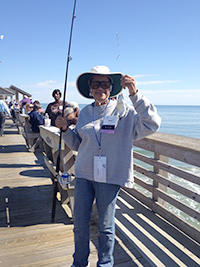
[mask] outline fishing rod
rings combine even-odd
[[[53,195],[52,212],[51,221],[54,222],[56,205],[56,200],[58,189],[58,181],[60,166],[61,145],[62,137],[62,129],[61,127],[60,132],[59,143],[57,160],[56,165],[56,177],[54,180],[54,191]],[[69,42],[67,60],[66,71],[65,75],[64,90],[63,102],[62,117],[64,116],[64,110],[66,106],[65,103],[66,93],[67,85],[68,71],[69,67],[69,63],[72,59],[70,55],[71,46],[73,29],[74,21],[75,17],[76,18],[75,14],[76,4],[76,0],[74,0],[73,14],[72,15],[71,26]]]

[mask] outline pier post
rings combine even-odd
[[[162,205],[162,206],[166,207],[166,201],[165,201],[157,196],[156,191],[155,189],[158,188],[165,192],[167,192],[167,188],[166,186],[161,184],[154,180],[153,181],[153,193],[152,197],[154,201],[156,201]],[[160,154],[156,153],[154,153],[154,159],[159,160],[165,163],[168,163],[169,159],[169,158]],[[166,178],[168,178],[168,172],[162,170],[157,167],[154,166],[154,173],[159,174]]]

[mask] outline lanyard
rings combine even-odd
[[[100,134],[100,138],[98,139],[97,133],[95,128],[94,119],[94,107],[95,103],[92,105],[93,109],[92,107],[93,117],[93,127],[96,139],[99,146],[99,156],[101,156],[101,131]],[[107,107],[110,101],[111,100],[109,100],[106,106],[104,113],[103,119],[101,123],[100,128],[100,130],[103,124],[103,122],[105,118]]]

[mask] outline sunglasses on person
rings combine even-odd
[[[103,89],[109,89],[112,84],[110,81],[91,81],[90,83],[90,87],[95,90],[99,88],[100,87]]]

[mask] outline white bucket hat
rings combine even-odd
[[[65,108],[64,112],[65,116],[67,116],[75,111],[74,110],[72,107],[68,107],[66,108]]]
[[[68,107],[70,107],[74,109],[78,108],[79,110],[79,106],[77,102],[70,102],[68,105]]]
[[[65,108],[64,112],[65,116],[67,116],[75,111],[75,109],[79,109],[79,107],[78,103],[74,102],[70,102],[66,108]]]
[[[76,86],[79,92],[83,97],[91,99],[94,97],[88,93],[90,93],[90,91],[88,81],[95,75],[105,75],[110,76],[113,82],[112,86],[112,90],[110,94],[110,97],[113,97],[119,94],[122,90],[123,89],[121,85],[121,79],[123,75],[123,74],[119,72],[117,73],[111,73],[108,67],[104,66],[96,66],[92,68],[90,72],[86,72],[79,75],[76,81]]]

